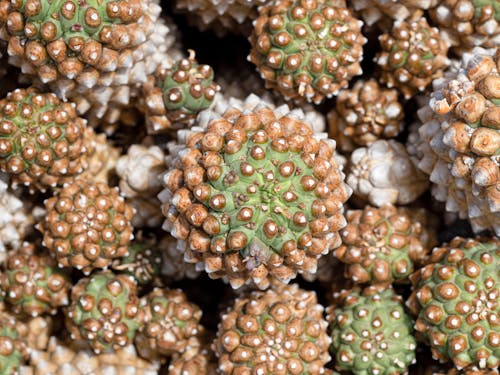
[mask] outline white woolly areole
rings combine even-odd
[[[427,177],[417,168],[415,159],[410,156],[403,145],[393,140],[378,140],[368,147],[358,148],[352,153],[347,175],[347,182],[354,191],[354,195],[372,205],[379,207],[385,204],[398,204],[402,205],[410,203],[417,199],[427,188],[428,184]]]

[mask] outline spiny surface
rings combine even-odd
[[[371,26],[386,31],[391,28],[393,20],[403,21],[415,15],[420,13],[424,10],[428,9],[437,5],[440,0],[352,0],[351,5],[356,12],[360,14],[367,26]]]
[[[51,336],[47,350],[35,350],[30,353],[30,365],[32,372],[28,375],[130,375],[157,375],[160,367],[160,363],[147,361],[139,357],[133,345],[107,353],[97,355],[77,342],[63,342],[54,336]]]
[[[14,192],[8,188],[8,178],[0,173],[0,265],[4,262],[6,256],[9,250],[17,248],[21,245],[26,234],[30,233],[32,228],[34,219],[30,211],[30,206],[27,202],[23,202]]]
[[[351,156],[348,168],[347,182],[353,190],[355,197],[374,206],[380,207],[386,204],[403,205],[414,201],[427,190],[429,183],[427,177],[417,166],[418,160],[409,154],[404,145],[394,140],[379,140],[368,146],[355,149]]]
[[[190,23],[194,24],[202,31],[209,29],[213,30],[218,36],[222,36],[226,34],[239,33],[246,36],[251,30],[251,22],[258,17],[258,7],[269,2],[271,0],[175,0],[174,5],[177,10],[186,14]]]

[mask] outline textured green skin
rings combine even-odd
[[[20,306],[25,311],[29,310],[29,308],[41,308],[45,312],[49,312],[54,309],[49,300],[49,303],[45,303],[31,295],[23,294],[21,299],[16,301],[9,298],[8,292],[6,298],[11,305]],[[51,290],[48,288],[47,283],[51,275],[56,274],[63,276],[64,278],[68,280],[68,276],[62,270],[45,265],[43,268],[43,277],[37,278],[36,281],[36,286],[45,289],[50,294],[52,294]],[[21,269],[11,270],[6,270],[4,273],[8,279],[9,286],[16,286],[15,276],[20,270],[28,274],[30,273],[30,267],[27,265]]]
[[[465,251],[467,258],[473,261],[480,266],[481,271],[479,276],[475,279],[467,276],[463,271],[464,267],[463,263],[457,264],[445,261],[440,264],[445,265],[450,265],[454,270],[454,275],[446,282],[451,282],[457,286],[461,293],[456,299],[447,301],[435,292],[436,288],[441,284],[440,280],[436,275],[438,271],[438,266],[434,270],[433,277],[419,284],[418,287],[427,286],[433,290],[434,299],[426,305],[423,305],[418,317],[431,326],[434,324],[425,317],[425,308],[431,305],[440,307],[444,310],[445,316],[450,315],[458,315],[455,309],[456,302],[465,301],[471,303],[476,296],[476,293],[468,293],[464,286],[467,281],[472,282],[480,287],[477,289],[480,290],[484,280],[488,277],[495,279],[495,285],[493,289],[500,290],[500,249],[493,243],[482,243],[475,247]],[[489,345],[487,335],[486,334],[480,342],[470,339],[470,335],[472,328],[479,325],[487,332],[491,331],[500,332],[500,325],[492,326],[482,318],[479,322],[472,326],[463,323],[459,329],[451,330],[445,326],[445,318],[439,324],[433,327],[433,331],[444,333],[448,340],[446,345],[439,347],[433,346],[433,348],[445,356],[452,359],[454,356],[449,345],[449,340],[453,335],[458,333],[468,338],[469,349],[462,352],[456,358],[466,362],[475,363],[474,355],[478,349],[485,349],[493,355],[488,359],[491,361],[500,361],[500,347],[494,348]],[[494,261],[490,264],[485,264],[480,261],[480,254],[486,251],[494,257]],[[500,302],[498,302],[495,309],[497,316],[500,316]],[[462,321],[465,322],[465,316]]]
[[[262,338],[268,337],[269,336],[263,328],[267,320],[275,320],[269,312],[275,304],[273,304],[268,307],[267,311],[260,315],[255,315],[251,314],[249,315],[256,319],[259,325],[260,329],[252,334]],[[276,337],[290,337],[287,333],[287,328],[289,324],[295,321],[298,318],[292,314],[289,320],[283,323],[275,321],[276,327]],[[300,335],[290,336],[299,343],[303,344],[309,342],[316,343],[320,339],[309,336],[305,330]],[[299,344],[295,353],[290,357],[301,361],[304,368],[298,375],[309,375],[309,366],[307,362],[301,359],[299,352],[302,346]],[[238,362],[238,366],[245,366],[249,369],[254,368],[256,364],[253,360],[246,362]],[[241,330],[234,326],[234,331],[238,333],[240,337],[250,334],[249,333]],[[276,359],[277,363],[282,363],[286,365],[287,358],[282,358],[278,355],[276,355]],[[305,327],[307,322],[311,320],[310,318],[306,317],[302,319],[302,327]],[[286,302],[291,306],[298,301],[291,300]],[[287,369],[286,374],[291,375],[291,373]],[[245,347],[244,343],[239,346]]]
[[[62,15],[61,8],[67,0],[55,0],[51,2],[46,0],[41,0],[41,10],[36,16],[26,17],[26,21],[32,23],[37,26],[38,33],[30,39],[48,43],[42,37],[40,33],[42,26],[45,22],[52,22],[57,30],[54,40],[61,38],[67,43],[71,37],[80,37],[86,40],[90,38],[100,42],[99,34],[103,27],[123,23],[119,18],[109,18],[106,11],[107,4],[113,2],[112,0],[103,0],[102,2],[95,0],[86,0],[80,2],[76,0],[69,0],[75,5],[75,11],[73,19],[67,19]],[[85,13],[88,8],[93,8],[97,10],[100,16],[101,21],[99,26],[95,28],[91,27],[85,23]],[[25,6],[27,1],[23,0],[21,11],[25,14]],[[24,36],[23,31],[18,34]],[[67,50],[71,53],[71,49]]]
[[[488,6],[492,6],[494,10],[494,18],[498,21],[500,21],[500,2],[497,0],[472,0],[473,5],[474,3],[475,11],[475,19],[479,19],[480,18],[483,7]]]
[[[148,302],[152,306],[158,304],[162,306],[166,311],[170,301],[162,294],[155,294],[154,297],[150,298]],[[184,328],[187,322],[177,319],[174,314],[168,317],[168,320],[175,324],[175,326],[180,328]],[[157,313],[152,309],[150,309],[152,316],[151,322],[156,322],[164,320],[165,316]]]
[[[40,118],[40,114],[57,108],[58,107],[50,104],[35,110],[30,119],[26,119],[21,116],[9,117],[11,116],[1,116],[0,120],[4,120],[13,122],[19,130],[11,136],[0,133],[0,139],[7,139],[11,140],[13,147],[12,152],[5,154],[0,151],[0,158],[4,158],[6,164],[12,156],[17,155],[24,161],[24,170],[28,170],[31,165],[37,165],[36,158],[31,160],[27,160],[22,157],[22,149],[24,145],[29,144],[35,145],[38,153],[43,149],[35,139],[42,134],[51,139],[47,131],[50,128],[55,126],[61,131],[61,135],[52,142],[54,143],[59,142],[64,140],[66,135],[65,128],[66,124],[58,124],[54,121],[50,123],[44,124]],[[23,105],[30,104],[33,97],[40,94],[30,94],[22,101],[17,103],[17,112],[21,113]],[[54,161],[59,159],[53,151],[52,156]]]
[[[306,17],[302,20],[295,20],[293,17],[291,7],[286,13],[282,14],[284,24],[282,28],[275,30],[269,28],[265,31],[269,34],[271,40],[274,40],[275,36],[281,32],[286,32],[294,37],[292,42],[283,47],[273,42],[273,46],[268,53],[274,53],[278,52],[282,57],[281,66],[275,70],[277,76],[287,75],[291,74],[296,82],[300,76],[305,75],[309,76],[313,79],[311,83],[314,87],[322,77],[330,77],[335,80],[328,71],[325,64],[321,72],[315,72],[309,69],[309,65],[313,55],[319,54],[325,56],[337,57],[343,51],[351,47],[340,37],[335,37],[329,33],[329,38],[322,40],[317,36],[328,32],[332,26],[343,21],[338,20],[332,21],[325,20],[325,25],[319,30],[313,30],[310,26],[311,16],[320,12],[321,6],[318,6],[318,9],[313,12],[307,12]],[[286,56],[297,54],[302,57],[301,64],[293,69],[286,69]],[[340,43],[340,47],[336,51],[326,48],[325,43],[326,39],[333,39]],[[293,32],[295,26],[302,25],[307,29],[307,34],[301,38],[297,37]],[[267,55],[263,55],[259,65],[266,65],[266,61]],[[343,24],[348,26],[347,22]]]
[[[102,247],[101,253],[99,257],[104,258],[106,257],[103,249],[107,247],[111,246],[115,244],[119,244],[121,240],[122,233],[115,229],[114,230],[114,234],[116,238],[114,242],[107,242],[102,239],[96,244]],[[106,211],[109,215],[109,224],[105,227],[111,227],[115,216],[115,210],[112,208]],[[79,254],[72,246],[67,256],[69,258]],[[70,233],[65,239],[72,241],[76,234],[70,232]],[[66,221],[66,213],[59,214],[59,219],[64,222]],[[89,201],[89,206],[94,206],[94,200],[87,198],[88,203]],[[76,197],[70,197],[73,199]]]
[[[378,301],[374,301],[369,297],[365,297],[356,292],[351,294],[359,299],[355,304],[335,309],[334,314],[347,314],[347,318],[341,325],[335,320],[331,327],[332,333],[331,353],[335,356],[337,367],[341,370],[351,371],[355,375],[373,375],[372,371],[376,369],[380,370],[379,375],[384,375],[405,373],[415,358],[416,341],[412,334],[413,324],[410,318],[406,315],[403,305],[397,301],[393,300],[394,292],[389,288],[378,294],[382,297]],[[377,332],[383,332],[384,340],[388,345],[387,350],[379,350],[374,338],[364,338],[361,333],[364,329],[373,334]],[[372,352],[363,350],[360,346],[364,340],[372,342],[374,348]],[[381,328],[374,328],[371,323],[376,316],[380,318],[382,324]],[[341,362],[341,352],[347,352],[352,361]],[[354,334],[354,339],[351,343],[343,337],[347,334]],[[365,309],[369,312],[363,318],[358,315],[361,309]],[[393,310],[400,313],[400,320],[390,315]],[[402,363],[403,368],[394,363],[395,360]],[[399,333],[399,338],[392,337],[395,332]],[[368,356],[368,361],[363,361],[362,356]],[[379,352],[383,354],[381,358],[376,358]]]
[[[288,152],[282,153],[273,150],[269,142],[260,145],[265,151],[267,157],[262,160],[253,159],[251,155],[251,149],[256,143],[252,142],[250,133],[248,142],[244,143],[239,151],[233,154],[222,153],[224,160],[221,177],[215,181],[206,181],[212,188],[210,195],[223,194],[226,200],[226,205],[219,213],[208,204],[209,198],[205,204],[209,210],[209,214],[218,218],[220,229],[219,237],[225,238],[232,232],[242,232],[248,237],[247,246],[241,251],[242,255],[254,257],[259,263],[259,259],[266,259],[273,253],[281,254],[282,245],[287,241],[292,240],[297,242],[301,235],[309,231],[308,226],[299,227],[294,224],[292,219],[295,212],[301,212],[307,217],[308,221],[313,220],[310,208],[317,198],[313,192],[306,193],[301,186],[300,179],[305,175],[313,175],[313,171],[302,160],[299,153]],[[263,230],[263,225],[267,219],[273,220],[278,226],[283,227],[285,231],[271,239],[266,236]],[[278,168],[280,164],[290,160],[294,162],[296,169],[300,169],[301,173],[286,177],[281,176]],[[237,215],[242,207],[250,207],[254,213],[251,223],[256,223],[254,227],[247,222],[238,220]],[[241,173],[240,166],[243,159],[254,167],[255,173],[249,177],[245,176]],[[294,202],[290,203],[281,198],[281,194],[289,190],[293,191],[300,197]],[[272,184],[266,182],[264,175],[258,172],[259,168],[264,172],[273,171],[277,184]],[[237,177],[235,183],[231,185],[224,182],[225,177],[234,173]],[[246,192],[247,186],[258,183],[257,193],[251,195]],[[249,198],[246,202],[236,199],[239,194],[245,195]],[[284,210],[281,214],[272,212],[275,207]],[[266,214],[262,209],[262,205],[270,205]],[[225,224],[221,221],[224,217],[229,217],[229,223]],[[277,166],[273,165],[272,161],[278,161]],[[280,189],[277,193],[272,189]]]
[[[203,95],[197,99],[190,94],[190,84],[189,80],[180,84],[172,78],[173,72],[179,70],[179,64],[177,63],[172,69],[172,74],[167,75],[161,86],[165,108],[169,111],[180,111],[188,115],[196,115],[201,111],[208,108],[214,100],[209,100]],[[174,88],[178,88],[181,92],[182,98],[180,102],[176,103],[169,101],[168,96],[169,91]],[[199,82],[204,89],[208,88],[213,83],[214,77],[213,69],[211,71],[210,77]],[[190,70],[189,74],[196,74],[199,64],[192,61],[192,67]]]
[[[0,355],[0,373],[3,375],[11,375],[16,374],[19,370],[23,358],[23,354],[19,350],[15,349],[9,356]],[[19,340],[19,335],[15,328],[11,326],[1,319],[0,322],[0,339],[3,337],[8,337],[15,341]]]
[[[378,251],[374,253],[376,259],[385,261],[392,266],[391,269],[391,273],[394,280],[398,280],[405,279],[412,273],[413,269],[413,262],[409,255],[410,244],[408,244],[404,247],[400,249],[395,249],[391,247],[389,241],[390,237],[394,232],[390,223],[387,218],[383,218],[374,225],[376,228],[381,222],[386,222],[389,228],[389,230],[385,238],[385,248],[389,250],[389,253]],[[408,264],[407,272],[402,273],[398,273],[396,267],[393,267],[395,263],[400,261],[403,260]],[[374,264],[372,262],[366,269],[373,277]],[[404,234],[411,235],[411,228]]]
[[[400,52],[403,57],[401,64],[391,64],[391,68],[395,69],[400,68],[406,66],[409,55],[410,55],[408,51],[405,47],[398,44],[399,40],[395,40],[396,42],[392,47],[390,51],[391,53]],[[431,60],[437,57],[430,51],[425,55],[421,55],[418,64],[420,71],[423,64],[426,60]],[[422,45],[430,37],[428,29],[424,28],[420,28],[419,32],[424,33],[424,38],[421,43]]]
[[[125,308],[129,298],[129,292],[126,286],[122,284],[123,290],[123,294],[115,297],[106,289],[106,283],[111,280],[116,276],[110,272],[97,273],[90,278],[93,280],[87,283],[85,289],[85,294],[91,294],[95,299],[96,303],[96,307],[89,312],[86,312],[80,308],[75,309],[76,314],[71,318],[74,324],[81,326],[81,324],[85,319],[92,318],[97,320],[103,317],[97,308],[98,301],[103,298],[109,299],[113,304],[113,309],[118,307],[123,312],[120,321],[126,324],[128,328],[127,336],[130,342],[131,342],[141,323],[135,319],[128,318],[125,314]],[[95,340],[99,341],[105,348],[111,348],[112,345],[105,342],[102,338],[102,330],[96,333]],[[77,306],[80,307],[80,302],[78,301]]]

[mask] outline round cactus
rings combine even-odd
[[[396,21],[390,33],[384,34],[379,37],[381,48],[375,59],[382,70],[381,81],[389,87],[395,87],[401,91],[407,100],[419,92],[423,92],[435,78],[442,76],[444,70],[450,63],[446,56],[450,45],[440,37],[438,29],[429,26],[426,19],[422,17],[418,20]]]
[[[392,289],[385,289],[381,291],[376,288],[372,287],[361,291],[357,289],[343,292],[340,297],[341,307],[331,309],[331,329],[332,341],[331,350],[335,358],[336,367],[340,370],[349,371],[356,375],[373,375],[406,374],[411,363],[415,362],[416,341],[412,334],[412,322],[405,312],[401,298],[395,294]]]
[[[117,189],[102,183],[85,182],[81,180],[76,180],[56,193],[54,197],[47,200],[45,205],[47,212],[45,219],[39,227],[43,234],[45,245],[56,258],[60,265],[66,267],[70,266],[81,270],[87,274],[97,268],[105,268],[109,266],[113,259],[123,257],[128,254],[128,245],[132,238],[132,225],[133,209],[120,197]]]
[[[164,177],[166,202],[163,211],[167,218],[165,226],[177,240],[184,241],[186,261],[202,263],[211,278],[225,277],[235,289],[246,283],[253,283],[262,289],[268,287],[272,277],[287,282],[299,272],[315,273],[318,258],[340,245],[338,230],[344,226],[343,205],[350,193],[335,157],[335,146],[333,141],[314,134],[308,123],[265,106],[244,113],[235,108],[229,109],[223,117],[211,119],[203,130],[189,131],[182,135],[186,143],[174,151],[170,170]]]
[[[198,113],[209,107],[215,98],[216,93],[220,90],[220,86],[214,82],[214,73],[212,68],[208,65],[199,64],[195,59],[194,52],[190,50],[190,56],[177,62],[170,69],[159,69],[144,87],[146,123],[149,133],[158,133],[192,124]]]
[[[357,283],[390,283],[394,281],[407,280],[409,275],[413,272],[416,264],[422,263],[429,250],[427,244],[427,232],[418,218],[426,213],[420,213],[403,208],[387,205],[378,209],[367,205],[363,210],[356,210],[348,211],[346,215],[348,225],[341,232],[343,244],[333,253],[337,258],[346,264],[346,277]]]
[[[353,190],[353,195],[362,202],[367,202],[374,206],[380,207],[386,204],[401,205],[409,204],[414,201],[427,190],[429,183],[427,177],[417,166],[418,160],[409,154],[403,144],[391,139],[392,140],[379,140],[367,147],[358,148],[351,154],[346,181]]]
[[[270,290],[263,292],[259,291],[237,299],[234,304],[222,318],[214,345],[215,352],[219,359],[219,370],[222,374],[231,375],[254,372],[255,374],[314,375],[324,374],[324,365],[329,361],[328,346],[331,341],[326,332],[327,323],[323,318],[323,307],[318,305],[315,293],[299,289],[295,284],[278,291]]]
[[[394,89],[385,89],[379,86],[376,80],[371,79],[367,81],[360,80],[356,82],[352,89],[343,90],[338,96],[335,109],[328,113],[329,133],[338,143],[341,150],[352,151],[357,145],[362,146],[369,145],[380,139],[386,139],[395,138],[403,128],[403,120],[404,114],[402,105],[398,101],[398,92]]]
[[[53,93],[43,94],[32,88],[27,89],[18,89],[8,94],[6,98],[0,101],[0,169],[12,175],[13,182],[28,185],[32,190],[37,189],[44,190],[48,187],[54,187],[68,181],[73,177],[81,173],[87,167],[86,158],[87,150],[84,141],[84,134],[86,126],[86,121],[77,116],[74,105],[67,102],[61,102]]]
[[[140,1],[116,1],[106,0],[99,2],[94,0],[82,2],[75,0],[66,0],[51,4],[49,1],[23,0],[14,3],[6,1],[1,2],[3,11],[0,20],[4,38],[8,37],[10,54],[27,61],[40,70],[39,74],[45,82],[56,80],[60,75],[72,79],[81,74],[85,74],[84,68],[89,65],[103,71],[114,70],[118,64],[119,50],[132,47],[143,41],[137,36],[143,36],[137,23],[144,12]]]
[[[116,125],[123,118],[121,114],[133,108],[133,100],[140,96],[140,87],[157,68],[163,64],[170,65],[173,61],[167,52],[173,44],[172,30],[160,16],[161,8],[156,0],[91,0],[87,1],[69,0],[54,1],[40,0],[21,0],[14,3],[8,0],[0,0],[0,40],[8,45],[9,63],[21,69],[24,77],[48,86],[59,97],[73,101],[79,114],[84,115],[92,126]]]
[[[131,344],[139,327],[144,323],[144,314],[140,306],[139,299],[136,294],[136,284],[132,277],[124,275],[115,275],[110,271],[101,271],[88,278],[80,279],[71,291],[71,304],[66,310],[66,326],[70,332],[73,339],[81,339],[87,341],[97,354],[111,348],[116,349]]]
[[[47,254],[36,254],[34,244],[24,243],[20,249],[14,252],[10,252],[3,266],[3,271],[0,277],[0,286],[4,295],[4,299],[9,303],[14,313],[19,314],[24,314],[34,317],[44,313],[56,314],[58,308],[68,304],[68,296],[71,283],[67,274],[58,268],[55,260]]]
[[[362,22],[353,17],[343,0],[281,0],[261,7],[259,18],[255,21],[254,31],[250,39],[252,48],[249,58],[256,66],[267,86],[278,91],[287,99],[303,99],[318,104],[326,97],[331,97],[347,86],[351,78],[362,73],[360,65],[363,55],[363,45],[367,42],[361,33]]]
[[[153,358],[158,355],[163,356],[170,356],[174,354],[181,354],[187,351],[193,346],[199,346],[197,337],[201,335],[203,328],[199,323],[202,313],[198,307],[188,301],[186,295],[180,290],[155,289],[141,300],[141,305],[145,312],[145,323],[140,329],[136,337],[135,342],[140,354],[146,358]]]
[[[418,316],[416,323],[416,330],[421,332],[431,347],[433,357],[442,361],[453,361],[454,365],[460,369],[469,366],[475,366],[481,369],[497,369],[500,364],[500,337],[499,324],[500,306],[499,302],[500,288],[500,240],[496,238],[465,239],[458,237],[442,247],[435,248],[426,265],[411,276],[414,290],[409,300],[409,305]]]
[[[133,277],[139,285],[146,285],[158,282],[158,277],[159,277],[162,264],[162,255],[157,246],[154,239],[144,238],[140,238],[131,242],[128,247],[128,255],[122,258],[113,260],[112,268],[116,271],[121,271]]]

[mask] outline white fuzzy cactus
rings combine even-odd
[[[348,174],[347,182],[354,191],[354,196],[372,205],[379,207],[385,204],[404,205],[414,201],[428,188],[428,181],[425,175],[417,167],[414,160],[408,154],[404,146],[396,141],[392,140],[379,140],[368,147],[356,149],[351,156]]]

